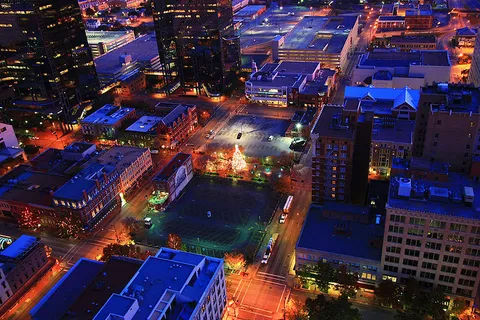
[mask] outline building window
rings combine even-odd
[[[408,236],[409,235],[421,237],[423,236],[423,230],[421,229],[409,228],[407,234],[408,232]]]
[[[441,125],[442,121],[441,120],[437,120],[437,125]]]
[[[436,260],[438,261],[439,259],[439,254],[430,252],[424,252],[424,256],[423,256],[425,259]]]
[[[442,264],[441,269],[442,272],[451,273],[455,274],[457,272],[457,268],[455,267],[447,266],[443,265]]]
[[[451,223],[450,226],[450,230],[455,231],[466,232],[467,230],[467,225],[459,224],[455,223]]]
[[[477,275],[477,271],[472,270],[468,269],[461,269],[461,274],[465,276],[471,277],[475,277],[476,279]]]
[[[417,218],[411,217],[409,221],[410,224],[422,226],[425,225],[425,219],[419,218]]]
[[[390,221],[396,222],[405,223],[405,218],[407,217],[400,215],[390,215]]]
[[[446,223],[442,221],[434,220],[430,220],[430,222],[429,226],[434,228],[443,229],[445,228]]]

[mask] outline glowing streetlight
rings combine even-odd
[[[302,127],[301,123],[297,123],[295,127],[296,127],[297,131],[299,131],[303,128]]]

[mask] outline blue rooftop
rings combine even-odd
[[[480,186],[466,175],[450,173],[448,175],[449,182],[431,181],[418,179],[414,180],[407,178],[396,177],[391,179],[389,194],[388,207],[397,208],[415,211],[425,212],[449,216],[480,220],[480,190]],[[464,187],[472,187],[475,195],[472,205],[468,205],[463,202],[463,197]],[[409,194],[409,196],[401,195],[402,194]],[[403,192],[398,190],[404,190]]]
[[[0,254],[0,256],[11,258],[17,258],[30,248],[31,245],[37,242],[37,238],[32,236],[24,235],[22,235],[10,245],[3,251]]]
[[[53,320],[61,319],[68,310],[86,289],[91,282],[95,279],[98,273],[102,270],[104,263],[98,261],[82,258],[65,274],[62,278],[40,301],[30,312],[30,314],[34,320],[42,320],[46,319]]]
[[[299,238],[296,247],[350,256],[379,261],[381,260],[381,247],[374,247],[370,245],[370,241],[375,240],[379,240],[383,238],[383,227],[378,225],[370,225],[352,221],[346,221],[335,219],[330,219],[322,216],[322,206],[311,205],[306,218]],[[346,227],[344,231],[338,231],[338,225],[343,225]]]
[[[81,122],[83,124],[95,124],[112,125],[120,121],[136,109],[132,108],[128,108],[115,106],[116,105],[106,104],[101,108],[84,118]]]
[[[393,103],[392,107],[395,107],[405,103],[416,109],[417,108],[420,95],[420,91],[412,89],[406,87],[398,89],[390,88],[361,87],[360,87],[348,86],[345,89],[344,99],[362,99],[366,98],[370,100],[381,101],[387,101]]]

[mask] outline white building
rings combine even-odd
[[[87,41],[92,52],[94,58],[95,58],[118,48],[129,43],[135,39],[135,35],[133,31],[129,30],[125,31],[90,31],[86,30]]]
[[[16,158],[23,157],[26,161],[26,156],[23,150],[19,147],[19,143],[12,126],[8,124],[0,123],[0,163],[10,158]]]
[[[372,85],[378,88],[402,88],[406,86],[413,89],[419,89],[424,86],[436,82],[450,82],[451,65],[447,50],[442,50],[434,51],[430,50],[426,51],[419,51],[403,52],[392,50],[375,50],[360,56],[357,65],[355,66],[352,78],[352,83],[358,85]]]
[[[90,30],[94,30],[100,27],[101,23],[99,19],[87,19],[85,22],[85,24],[86,28]]]
[[[465,176],[450,173],[447,177],[448,181],[430,181],[426,179],[415,180],[410,178],[396,177],[391,179],[382,253],[382,278],[391,280],[405,285],[410,277],[417,279],[422,287],[427,288],[437,287],[443,290],[453,298],[459,296],[472,302],[478,294],[480,262],[480,222],[478,210],[480,203],[479,195],[480,189],[474,181]]]
[[[273,60],[320,62],[323,68],[337,68],[346,69],[348,54],[352,52],[356,46],[358,41],[358,16],[305,16],[291,31],[284,36],[277,36],[272,42],[272,56]]]
[[[124,319],[193,319],[198,320],[221,319],[226,305],[226,284],[222,259],[214,258],[165,248],[161,248],[155,257],[148,257],[136,274],[125,287],[120,294],[113,294],[95,316],[93,320],[104,320],[113,319],[113,316]]]

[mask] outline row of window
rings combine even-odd
[[[468,225],[456,223],[450,223],[449,230],[459,232],[463,232],[468,233]],[[430,220],[428,224],[430,227],[438,229],[446,229],[446,222],[442,221],[434,220]],[[426,222],[426,219],[419,218],[415,217],[409,217],[409,224],[421,226],[425,226]],[[406,216],[400,215],[390,214],[390,221],[395,222],[406,223]],[[470,229],[470,233],[476,234],[480,234],[480,226],[472,226]],[[404,231],[400,232],[401,233]]]

